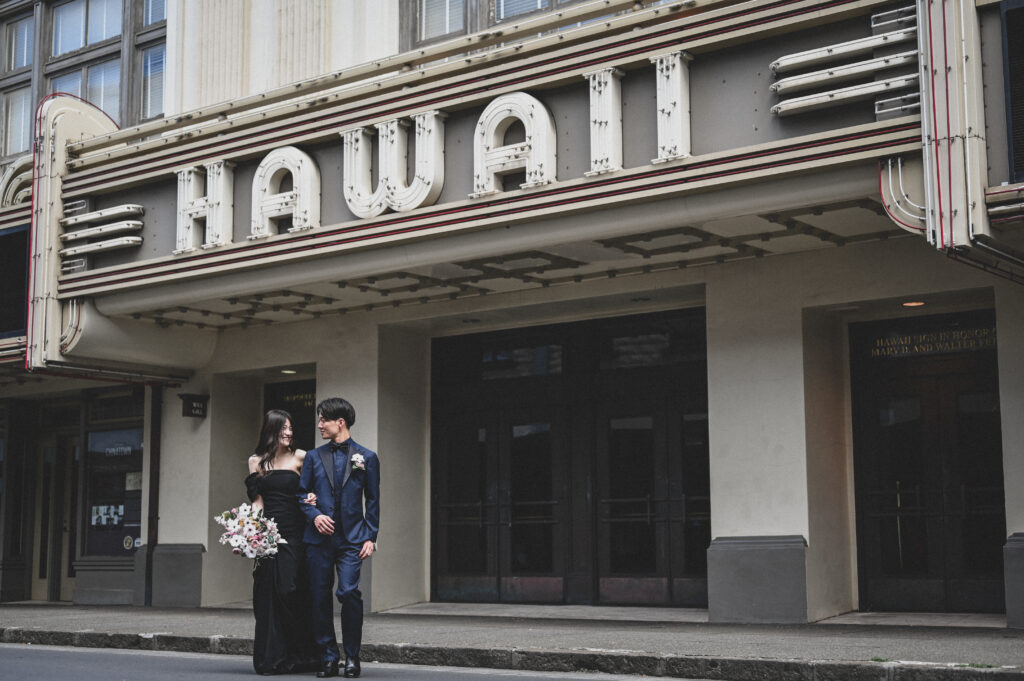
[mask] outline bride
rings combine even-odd
[[[250,474],[245,481],[248,495],[254,506],[263,508],[264,515],[275,519],[282,538],[275,556],[259,559],[253,573],[253,609],[256,622],[253,653],[253,665],[256,672],[265,675],[313,669],[320,658],[314,643],[309,615],[311,599],[302,541],[306,518],[300,510],[297,493],[301,468],[305,457],[305,451],[294,448],[290,413],[280,410],[270,410],[265,415],[255,452],[248,460]]]

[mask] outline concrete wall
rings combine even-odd
[[[1024,323],[1024,287],[1008,285],[996,288],[998,358],[1000,390],[1000,407],[1002,415],[1002,433],[1007,535],[1024,532],[1024,417]]]
[[[380,552],[371,559],[374,567],[373,606],[377,611],[429,599],[430,587],[430,414],[429,409],[430,339],[422,333],[397,327],[384,327],[380,335],[380,381],[379,410],[381,417],[379,436],[382,471],[382,527],[380,535]]]
[[[217,513],[247,501],[243,479],[248,475],[247,459],[252,452],[258,436],[262,413],[262,384],[253,377],[245,376],[217,375],[213,379],[208,419],[211,423],[211,435],[208,454],[208,475],[209,481],[206,525],[208,529],[207,548],[203,563],[202,580],[202,605],[207,606],[221,605],[250,599],[252,594],[250,561],[234,556],[226,547],[218,544],[222,528],[212,519]],[[244,572],[238,569],[238,563],[244,564]]]
[[[731,272],[710,272],[707,294],[709,417],[712,537],[783,535],[808,536],[806,462],[803,401],[802,317],[799,298],[780,288],[786,284],[778,265],[768,259],[749,262]]]
[[[375,0],[371,3],[348,0],[221,0],[213,3],[201,0],[180,0],[168,3],[167,82],[165,93],[165,113],[171,115],[271,90],[297,81],[310,79],[398,52],[398,0]]]
[[[807,591],[808,619],[812,621],[857,608],[853,469],[848,378],[848,357],[845,327],[838,315],[825,313],[818,310],[806,310],[804,316],[804,394],[808,511]]]

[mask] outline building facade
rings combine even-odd
[[[312,406],[320,398],[342,394],[358,409],[353,437],[382,454],[382,549],[371,561],[366,591],[374,611],[421,601],[644,604],[707,608],[711,622],[809,622],[852,610],[1006,613],[1009,626],[1024,626],[1024,168],[1021,3],[1015,0],[932,3],[873,0],[686,1],[424,0],[379,3],[169,0],[146,30],[150,4],[124,2],[120,59],[136,59],[117,117],[93,97],[39,96],[26,156],[6,158],[0,221],[5,277],[0,389],[0,599],[215,606],[249,598],[248,566],[218,546],[213,514],[236,503],[263,410],[280,406],[295,413],[301,444],[315,446]],[[34,98],[52,81],[65,3],[0,4],[9,68],[0,83],[30,82]],[[159,116],[146,106],[145,54],[162,48]],[[28,15],[35,21],[35,62],[10,61]],[[86,35],[103,2],[78,0],[85,8]],[[76,66],[89,82],[88,40]]]

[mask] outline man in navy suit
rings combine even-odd
[[[363,605],[359,584],[362,561],[374,554],[379,526],[379,463],[377,455],[351,439],[349,430],[355,423],[355,411],[350,403],[340,398],[329,398],[317,405],[318,428],[326,443],[306,455],[300,482],[300,499],[310,492],[316,493],[317,505],[299,504],[310,520],[304,535],[313,601],[312,623],[315,640],[321,651],[322,668],[315,674],[320,678],[338,676],[340,655],[334,628],[331,590],[335,569],[337,573],[336,597],[341,604],[342,646],[345,652],[344,677],[355,678],[360,676],[359,653],[362,633]]]

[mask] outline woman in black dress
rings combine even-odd
[[[300,473],[306,452],[294,448],[290,414],[279,409],[266,412],[255,452],[249,459],[250,474],[245,480],[248,495],[254,506],[263,507],[264,515],[275,520],[282,538],[275,556],[259,559],[253,573],[253,607],[255,622],[253,665],[256,672],[265,675],[313,669],[319,661],[319,655],[314,642],[310,620],[311,599],[302,540],[306,519],[300,509],[297,495]]]

